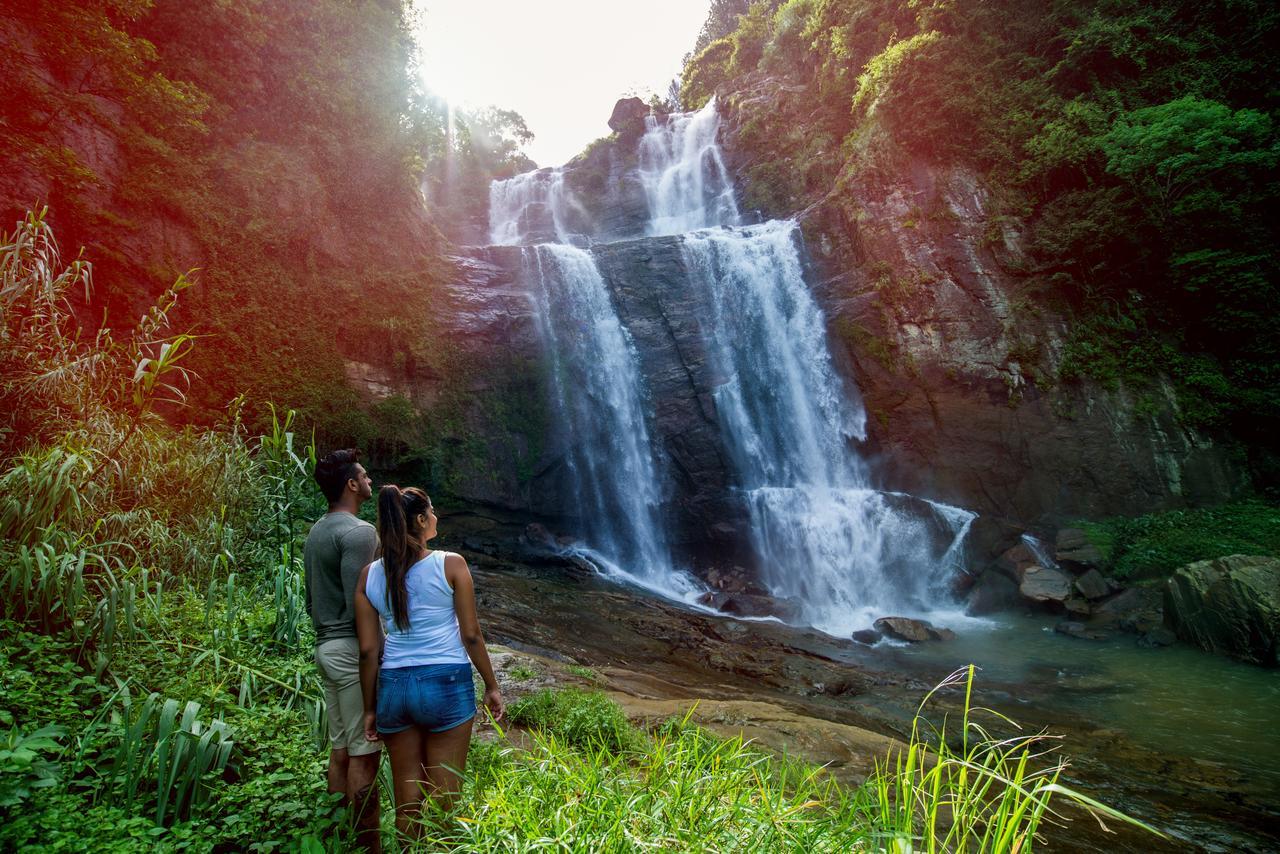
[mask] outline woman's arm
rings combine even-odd
[[[469,658],[482,677],[485,687],[484,703],[495,720],[501,720],[504,710],[504,702],[489,657],[477,616],[473,580],[465,560],[459,555],[450,553],[445,556],[445,570],[446,578],[453,590],[453,599],[462,641]]]
[[[381,623],[377,612],[364,591],[371,563],[361,571],[355,593],[356,626],[359,645],[359,669],[364,708],[364,727],[367,741],[379,741],[376,727],[376,700],[377,684],[383,641]]]

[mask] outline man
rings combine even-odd
[[[328,512],[314,524],[306,540],[304,552],[306,605],[316,631],[315,658],[324,688],[331,748],[328,769],[328,792],[341,793],[350,808],[360,844],[370,851],[379,852],[379,799],[376,783],[381,744],[366,739],[363,726],[363,701],[359,675],[359,648],[355,624],[355,588],[363,568],[373,560],[377,544],[375,528],[356,516],[362,503],[373,495],[371,479],[360,462],[358,449],[334,450],[317,463],[314,477],[329,504]]]

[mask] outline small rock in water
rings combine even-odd
[[[1075,621],[1064,621],[1057,624],[1053,630],[1058,633],[1077,638],[1089,640],[1106,640],[1109,636],[1106,632],[1093,629],[1081,622]]]
[[[1138,639],[1138,647],[1149,648],[1154,648],[1168,646],[1176,642],[1177,638],[1175,633],[1170,629],[1163,627],[1159,627],[1148,632]]]
[[[954,639],[955,635],[950,629],[935,627],[925,621],[902,617],[885,617],[876,620],[873,625],[874,629],[891,638],[914,643],[932,640],[949,640]]]
[[[1087,617],[1091,614],[1092,609],[1088,601],[1079,597],[1072,597],[1063,602],[1065,610],[1071,615],[1081,617]]]
[[[880,632],[874,629],[861,629],[852,632],[852,639],[857,642],[867,645],[873,645],[881,640],[882,636]]]

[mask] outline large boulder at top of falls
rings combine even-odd
[[[617,101],[608,122],[609,128],[624,137],[638,136],[644,133],[645,126],[645,118],[649,115],[650,108],[639,97],[627,97]]]
[[[1035,602],[1063,602],[1072,595],[1072,579],[1070,575],[1060,570],[1045,567],[1031,566],[1024,571],[1019,589],[1023,596]]]
[[[1190,564],[1178,570],[1168,581],[1164,591],[1166,620],[1180,639],[1193,643],[1207,650],[1264,666],[1274,667],[1278,665],[1277,653],[1280,646],[1280,558],[1235,555]]]

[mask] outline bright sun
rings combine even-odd
[[[424,87],[460,106],[497,106],[519,111],[536,137],[528,152],[542,165],[562,164],[592,140],[608,133],[607,120],[615,100],[624,94],[664,94],[671,80],[679,73],[683,55],[691,49],[706,16],[710,0],[649,0],[641,12],[634,4],[594,0],[417,0],[417,36]]]

